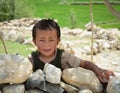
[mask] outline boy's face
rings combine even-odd
[[[53,56],[57,46],[60,40],[59,40],[57,36],[57,32],[53,29],[51,30],[44,30],[36,31],[36,36],[35,40],[33,40],[34,43],[37,47],[40,54],[40,56],[47,57],[52,57]],[[37,30],[39,30],[38,28]]]

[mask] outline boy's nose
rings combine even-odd
[[[51,44],[49,42],[45,42],[45,46],[49,46]]]

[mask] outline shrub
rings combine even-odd
[[[28,17],[32,17],[34,13],[33,14],[33,10],[34,10],[32,6],[28,5],[27,1],[25,0],[0,0],[1,4],[0,2],[0,21],[4,21],[13,19],[17,18]]]
[[[15,6],[15,0],[0,0],[1,1],[0,6],[0,21],[2,21],[12,19],[14,18]]]

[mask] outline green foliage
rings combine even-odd
[[[15,6],[15,0],[0,0],[0,21],[9,20],[14,18]]]
[[[34,9],[33,9],[32,5],[29,5],[28,1],[24,0],[0,0],[0,21],[4,21],[13,19],[17,18],[28,17],[32,17],[34,13]],[[31,11],[32,8],[32,13]]]

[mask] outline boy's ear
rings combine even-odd
[[[58,39],[58,44],[61,40],[62,39]]]
[[[35,45],[36,45],[36,41],[34,39],[32,40]]]

